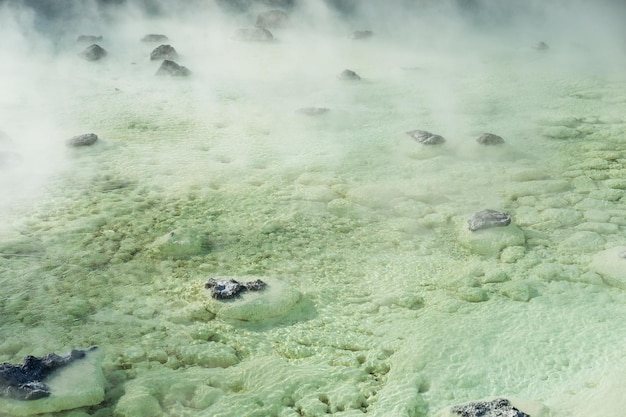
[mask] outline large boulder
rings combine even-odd
[[[166,45],[161,45],[156,48],[151,52],[150,57],[151,60],[173,60],[178,58],[178,54],[174,47],[170,45],[164,44]]]
[[[232,319],[246,321],[258,321],[283,315],[293,308],[300,299],[301,294],[284,281],[276,278],[260,277],[216,277],[212,279],[217,282],[247,282],[254,283],[259,280],[266,284],[263,288],[255,291],[242,291],[236,297],[228,299],[214,298],[211,286],[207,292],[207,310],[213,313],[218,317],[224,319]]]
[[[191,71],[187,68],[178,64],[171,60],[164,60],[159,68],[156,73],[156,75],[168,75],[178,77],[185,77],[190,75]]]
[[[107,51],[98,45],[96,44],[92,44],[82,51],[79,55],[82,58],[88,61],[95,61],[99,60],[107,55]]]
[[[73,350],[66,355],[49,354],[41,358],[30,356],[26,357],[21,365],[13,365],[5,363],[0,365],[0,408],[2,415],[13,416],[27,416],[44,413],[55,413],[60,411],[99,404],[104,400],[104,391],[105,381],[102,371],[101,364],[104,355],[102,349],[95,347],[85,350]]]

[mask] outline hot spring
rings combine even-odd
[[[43,415],[68,417],[203,416],[447,416],[449,406],[504,397],[533,417],[622,416],[626,407],[626,205],[626,32],[623,28],[624,8],[615,2],[529,2],[524,8],[503,2],[399,2],[385,6],[372,2],[310,1],[194,2],[185,8],[165,2],[0,2],[0,311],[0,363],[20,364],[24,358],[100,346],[105,398],[93,405],[67,405]],[[227,300],[212,299],[207,279],[265,280],[269,287]],[[163,59],[150,60],[150,53],[163,43],[176,49],[175,62],[191,71],[187,76],[156,75]],[[485,208],[509,214],[509,225],[470,231],[467,220]],[[268,27],[272,40],[241,39],[241,28],[258,35],[258,14],[283,9],[286,19]],[[406,133],[418,129],[443,137],[446,142],[424,145]],[[69,138],[91,132],[99,137],[91,146],[68,146]],[[107,54],[90,62],[79,55],[93,43]],[[35,399],[15,411],[0,409],[0,416],[33,414]],[[486,132],[502,137],[504,143],[488,146],[476,140]],[[167,40],[141,41],[146,34],[164,34]],[[341,79],[343,70],[352,70],[361,79]],[[87,44],[76,41],[80,35],[94,35]],[[17,401],[0,397],[2,408]]]

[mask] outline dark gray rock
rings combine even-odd
[[[168,37],[164,35],[160,34],[147,34],[141,38],[142,43],[143,42],[164,42],[168,41]]]
[[[241,28],[237,30],[233,36],[233,39],[240,41],[253,42],[268,42],[274,40],[273,34],[267,29],[263,27],[257,27],[253,28]]]
[[[80,53],[79,56],[88,61],[95,61],[100,59],[106,56],[107,54],[106,50],[96,44],[92,44]]]
[[[357,73],[351,70],[347,69],[346,69],[337,77],[342,80],[360,80],[361,78]]]
[[[476,213],[468,220],[469,230],[472,231],[489,228],[495,227],[499,227],[508,226],[511,222],[511,217],[508,213],[500,212],[493,210],[489,209],[485,209]]]
[[[319,107],[305,107],[297,110],[296,112],[302,114],[310,116],[314,116],[321,115],[329,111],[330,110],[329,108]]]
[[[474,402],[452,407],[451,412],[462,417],[530,417],[529,415],[512,406],[509,400],[500,398],[489,402]]]
[[[421,130],[412,130],[412,131],[405,132],[412,138],[418,142],[425,145],[434,145],[441,144],[445,143],[445,139],[440,135],[434,134],[430,132]]]
[[[151,52],[150,57],[151,60],[173,60],[178,58],[178,54],[174,47],[170,45],[160,45]]]
[[[534,49],[541,51],[544,51],[549,49],[549,46],[544,42],[542,41],[538,43],[534,46]]]
[[[354,31],[352,35],[352,39],[357,40],[365,39],[369,38],[373,36],[373,32],[369,30],[363,30],[359,31]]]
[[[502,137],[499,136],[491,133],[484,133],[476,140],[479,144],[488,146],[495,145],[503,144],[505,143]]]
[[[88,352],[97,349],[97,346],[86,350],[72,350],[69,354],[62,356],[52,353],[40,358],[29,356],[25,357],[22,364],[14,365],[7,362],[0,364],[0,397],[22,400],[34,400],[50,396],[50,391],[44,381],[52,372],[67,365],[76,360],[84,358]]]
[[[88,35],[80,35],[77,39],[78,44],[79,43],[94,43],[102,41],[103,37],[102,36]]]
[[[156,73],[156,75],[167,75],[179,77],[185,77],[190,75],[191,71],[185,67],[180,65],[175,62],[171,60],[164,60],[159,68]]]
[[[256,22],[256,27],[267,28],[285,28],[288,24],[288,15],[284,11],[275,9],[263,12],[258,14]]]
[[[259,279],[247,282],[240,282],[233,279],[227,280],[221,280],[209,279],[205,284],[205,288],[211,290],[212,297],[218,299],[233,299],[241,293],[249,290],[252,291],[259,291],[265,289],[266,283]]]
[[[91,133],[86,134],[78,135],[71,138],[67,141],[67,145],[75,147],[88,146],[92,145],[97,142],[98,138],[97,134]]]

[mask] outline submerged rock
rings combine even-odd
[[[235,298],[243,292],[250,290],[251,291],[259,291],[265,289],[266,283],[259,279],[253,281],[241,282],[233,279],[225,280],[221,280],[209,279],[205,284],[205,288],[210,289],[212,297],[218,299],[228,299]]]
[[[373,36],[373,32],[369,30],[363,30],[359,31],[354,31],[352,35],[352,39],[356,40],[365,39],[369,38]]]
[[[338,77],[339,79],[344,80],[360,80],[361,78],[357,73],[351,70],[347,69],[346,69],[340,73]]]
[[[405,132],[416,141],[425,145],[430,145],[443,144],[446,140],[441,136],[427,131],[419,130],[413,130],[411,131]]]
[[[150,57],[151,60],[173,60],[178,58],[178,54],[174,47],[170,45],[160,45],[151,52]]]
[[[315,116],[323,114],[329,111],[330,110],[329,108],[319,107],[305,107],[297,110],[296,112],[302,114],[311,116]]]
[[[253,28],[241,28],[237,30],[234,34],[232,38],[239,41],[265,42],[271,41],[275,40],[273,34],[267,29],[263,27],[257,27]]]
[[[66,142],[68,146],[79,147],[84,146],[88,146],[92,145],[97,142],[98,138],[97,134],[91,133],[86,134],[78,135],[71,138]]]
[[[107,55],[106,50],[96,44],[92,44],[80,53],[79,54],[80,57],[88,61],[95,61],[100,59]]]
[[[69,354],[62,356],[52,353],[40,358],[29,356],[25,357],[23,363],[18,365],[13,365],[5,362],[0,365],[0,396],[7,398],[11,398],[21,400],[35,400],[50,396],[51,393],[49,387],[43,382],[50,374],[76,360],[84,358],[89,350],[98,349],[95,347],[88,350],[72,350]]]
[[[181,66],[175,62],[171,60],[164,60],[159,68],[156,73],[156,75],[168,75],[180,77],[184,77],[188,76],[192,73],[187,67]]]
[[[147,34],[141,38],[142,43],[143,42],[164,42],[168,41],[168,37],[166,35],[160,34]]]
[[[281,10],[276,9],[263,12],[258,14],[256,22],[256,27],[267,28],[282,28],[288,25],[288,14]]]
[[[78,44],[79,43],[93,43],[97,42],[102,41],[103,37],[102,36],[88,35],[80,35],[77,39]]]
[[[500,212],[493,210],[489,209],[485,209],[474,214],[468,221],[470,231],[495,227],[499,227],[508,226],[511,222],[511,217],[508,213]]]
[[[253,280],[247,281],[247,285],[260,286],[264,284],[263,291],[244,291],[239,293],[239,297],[228,299],[209,297],[207,303],[207,310],[222,319],[231,319],[247,321],[257,321],[280,316],[290,311],[300,299],[301,295],[287,283],[279,279],[268,277],[259,278],[255,277],[245,277]],[[217,283],[230,283],[235,282],[240,284],[243,280],[237,277],[216,277],[212,280]]]
[[[499,398],[489,402],[474,402],[452,407],[451,412],[456,415],[463,417],[530,417],[529,415],[519,410],[511,405],[510,400]]]
[[[484,133],[476,140],[479,144],[488,146],[495,145],[503,144],[504,142],[503,138],[497,135],[490,133]]]

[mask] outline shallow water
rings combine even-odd
[[[193,26],[176,32],[170,22],[154,21],[153,25],[168,30],[183,64],[194,72],[190,80],[154,77],[158,64],[146,59],[153,46],[139,43],[145,27],[117,34],[103,44],[110,56],[98,63],[81,62],[74,55],[82,49],[73,44],[55,54],[42,53],[44,66],[15,77],[23,92],[2,98],[3,128],[23,157],[23,164],[1,171],[4,196],[0,241],[0,362],[94,345],[105,348],[106,402],[84,410],[88,415],[151,415],[147,410],[161,410],[164,416],[432,415],[446,406],[498,395],[546,404],[553,416],[622,415],[625,383],[626,297],[623,286],[611,285],[589,265],[596,253],[625,244],[626,77],[598,61],[554,47],[542,53],[526,46],[496,45],[481,52],[442,48],[385,34],[360,44],[334,32],[277,31],[279,41],[268,45],[239,43]],[[288,314],[254,323],[223,319],[208,312],[204,281],[213,276],[278,277],[303,294],[300,301]],[[461,243],[470,215],[486,207],[509,212],[526,241],[489,256],[476,254]],[[193,231],[202,245],[192,256],[171,257],[154,250],[154,241],[174,230]],[[448,139],[441,147],[420,146],[404,133],[413,129],[432,130]],[[70,149],[63,142],[72,135],[94,131],[102,138],[94,147]],[[474,140],[484,132],[498,133],[507,143],[499,147],[482,147]],[[329,107],[330,112],[312,118],[294,111],[307,106]],[[364,79],[345,83],[336,77],[346,67]]]

